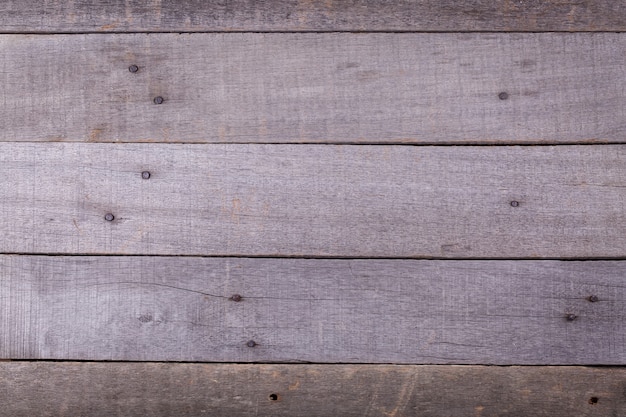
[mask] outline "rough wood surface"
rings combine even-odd
[[[231,34],[137,34],[26,36],[0,35],[0,141],[118,141],[312,143],[540,143],[623,142],[626,135],[624,81],[626,33],[537,34],[363,34],[343,33],[321,34],[283,34],[239,33]],[[165,99],[161,105],[153,104],[156,96]],[[134,74],[128,70],[132,64],[139,68]]]
[[[626,289],[623,278],[626,273],[626,262],[354,260],[160,257],[59,257],[7,255],[0,257],[0,298],[4,314],[0,326],[0,357],[16,359],[142,360],[154,361],[366,363],[449,364],[599,364],[626,365]]]
[[[120,363],[14,363],[0,363],[0,389],[4,397],[0,405],[0,415],[9,417],[54,416],[191,416],[211,415],[316,417],[321,416],[395,417],[412,416],[454,417],[524,417],[530,415],[540,417],[620,417],[626,412],[626,369],[571,367],[524,367],[337,365],[259,365]]]
[[[77,0],[69,2],[60,0],[36,1],[3,0],[0,4],[0,13],[3,17],[0,28],[4,32],[65,32],[189,31],[439,31],[625,31],[626,9],[623,2],[607,0],[532,0],[528,1],[500,0],[354,0],[328,1],[292,0],[225,0],[159,0],[150,2],[134,0]]]
[[[0,143],[0,253],[200,255],[445,258],[623,258],[626,254],[626,147],[622,145],[588,146],[435,147],[326,145],[233,145]],[[143,170],[152,173],[150,179],[141,179]],[[104,220],[110,212],[114,221]]]

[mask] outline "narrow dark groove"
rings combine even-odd
[[[190,361],[160,361],[118,360],[99,360],[53,359],[0,359],[0,362],[17,362],[72,363],[141,364],[177,364],[238,365],[293,365],[340,366],[356,366],[360,365],[377,366],[387,366],[391,365],[404,366],[433,366],[449,368],[451,365],[457,367],[493,367],[498,368],[521,367],[533,368],[552,367],[577,367],[611,369],[626,369],[626,365],[566,364],[508,364],[504,365],[500,364],[462,363],[458,364],[454,363],[442,364],[394,362],[382,362],[378,363],[366,362],[324,362],[292,361],[266,361],[244,362]]]
[[[438,257],[428,256],[404,257],[374,256],[327,256],[305,255],[291,255],[269,254],[262,255],[228,254],[205,255],[199,254],[124,254],[110,253],[106,254],[96,253],[58,253],[0,252],[0,256],[64,257],[151,257],[174,258],[227,258],[250,259],[308,259],[331,260],[428,260],[455,261],[552,261],[575,262],[626,261],[626,256],[620,257],[515,257],[508,256],[506,257]]]
[[[584,33],[588,34],[611,33],[620,34],[626,32],[622,30],[517,30],[510,31],[506,30],[461,30],[439,29],[428,30],[392,29],[378,29],[358,30],[342,29],[280,30],[221,30],[144,30],[112,31],[4,31],[0,30],[0,35],[39,35],[43,36],[56,35],[97,35],[120,34],[238,34],[330,34],[334,33],[363,34],[371,33],[378,34],[489,34],[571,34]]]
[[[605,146],[626,145],[626,141],[601,141],[595,142],[583,141],[561,142],[537,142],[529,141],[493,143],[477,142],[465,142],[461,143],[447,142],[426,142],[412,143],[392,141],[388,142],[352,142],[348,141],[326,142],[266,142],[260,141],[250,142],[228,141],[230,142],[210,141],[203,142],[193,141],[164,141],[160,142],[132,141],[62,141],[56,142],[32,140],[21,140],[17,141],[5,140],[0,140],[0,143],[29,144],[48,144],[52,143],[59,144],[103,144],[120,145],[124,144],[155,145],[279,145],[292,146],[297,145],[310,146],[314,145],[325,146],[402,146],[425,147],[543,147],[566,146]]]

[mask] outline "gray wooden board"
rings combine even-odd
[[[3,17],[0,28],[4,32],[65,32],[184,31],[359,31],[364,30],[389,31],[625,31],[626,9],[623,2],[607,0],[534,0],[528,1],[500,0],[347,0],[337,1],[283,0],[226,0],[158,0],[149,2],[133,0],[77,0],[69,2],[60,0],[35,1],[3,0],[0,4],[0,13]]]
[[[363,34],[343,33],[313,34],[213,33],[209,34],[121,34],[97,35],[0,36],[0,124],[2,141],[94,141],[318,143],[536,143],[624,142],[626,135],[626,83],[626,33],[528,34]],[[152,100],[160,95],[165,103],[156,106]],[[128,71],[131,64],[140,68],[135,74]],[[503,91],[509,95],[505,101],[498,97]]]
[[[416,416],[449,417],[525,417],[530,415],[540,417],[619,417],[626,413],[626,368],[543,367],[417,366],[357,365],[263,365],[120,363],[65,363],[12,362],[0,364],[0,391],[4,394],[0,406],[0,415],[9,417],[34,416],[182,416],[326,416],[391,417]],[[269,398],[274,393],[276,400]]]
[[[626,287],[624,283],[626,261],[463,261],[279,259],[164,257],[84,257],[3,255],[0,259],[0,300],[3,312],[0,324],[0,357],[10,359],[54,359],[160,361],[457,364],[626,365]]]
[[[0,143],[0,253],[79,254],[209,255],[328,257],[462,258],[623,258],[626,254],[626,145],[584,146],[436,147],[336,145],[293,145]],[[150,179],[141,179],[142,171],[151,171]],[[112,222],[104,219],[108,212],[116,216]]]

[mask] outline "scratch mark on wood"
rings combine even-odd
[[[119,251],[122,253],[126,252],[131,245],[138,243],[142,241],[143,241],[144,237],[147,232],[143,227],[140,227],[131,237],[120,246]],[[152,228],[152,226],[149,227]]]
[[[232,221],[237,223],[238,225],[240,222],[240,220],[239,216],[241,212],[241,201],[239,198],[235,198],[232,200],[231,219]]]
[[[417,380],[417,374],[412,375],[408,376],[408,380],[403,381],[396,407],[392,411],[383,413],[388,417],[395,417],[399,414],[404,415],[408,402],[413,398],[416,384]]]
[[[288,389],[289,391],[298,390],[298,387],[299,389],[301,383],[299,378],[293,384],[289,385]]]
[[[100,29],[103,31],[109,31],[114,29],[118,27],[119,26],[119,22],[113,22],[115,23],[106,24],[101,26]]]
[[[90,284],[85,286],[105,286],[120,285],[143,286],[151,286],[162,287],[181,291],[199,294],[205,296],[211,297],[218,298],[228,299],[230,297],[223,296],[186,288],[164,284],[157,283],[141,282],[119,281],[121,282],[104,283]]]
[[[80,235],[81,233],[82,235],[82,231],[78,225],[77,221],[76,219],[72,219],[73,223],[73,224],[78,231]]]
[[[99,142],[101,138],[101,134],[103,133],[104,129],[99,128],[96,128],[92,129],[89,135],[89,142]]]

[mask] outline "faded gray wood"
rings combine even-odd
[[[220,416],[338,416],[379,417],[428,416],[455,417],[477,416],[484,417],[522,417],[621,416],[626,410],[626,369],[620,368],[550,367],[479,367],[336,365],[250,365],[127,363],[63,363],[13,362],[0,364],[0,389],[4,395],[0,408],[0,415],[9,417],[38,416],[191,416],[209,415]],[[269,397],[276,394],[276,401]]]
[[[0,257],[0,299],[4,316],[0,324],[0,357],[14,359],[62,359],[158,361],[365,363],[450,364],[583,364],[626,365],[626,287],[624,281],[626,262],[500,261],[339,260],[164,257],[57,257],[7,255]]]
[[[285,34],[237,33],[212,34],[0,36],[0,114],[1,140],[6,141],[185,142],[340,143],[557,143],[625,142],[626,133],[625,95],[626,33],[537,34]],[[160,106],[152,102],[158,95],[165,100]],[[140,67],[137,73],[128,72],[131,64]],[[499,93],[507,93],[508,100],[500,100]]]
[[[267,1],[243,0],[218,1],[162,0],[150,2],[126,0],[77,0],[73,1],[49,0],[45,2],[5,0],[0,4],[0,13],[3,17],[0,32],[56,32],[193,31],[397,31],[626,31],[626,9],[621,1],[599,0],[560,1],[554,0],[530,1],[496,0],[347,0],[337,1],[271,0]]]
[[[590,146],[490,147],[433,147],[389,146],[108,144],[0,143],[0,253],[201,255],[440,258],[624,258],[626,254],[626,147],[622,145]],[[151,171],[151,179],[140,178],[143,170]],[[116,216],[112,222],[104,219],[108,212]]]

